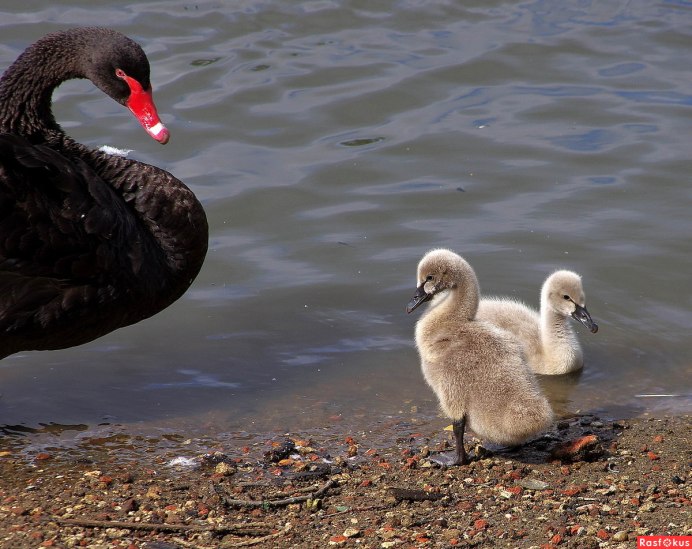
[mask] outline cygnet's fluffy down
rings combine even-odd
[[[544,282],[541,293],[541,314],[522,303],[512,299],[492,297],[480,300],[477,318],[488,322],[515,335],[523,346],[529,366],[535,373],[550,375],[564,374],[581,369],[584,363],[582,350],[569,319],[571,317],[582,323],[593,333],[597,332],[598,326],[592,319],[585,306],[585,297],[580,276],[572,271],[562,270],[553,273]]]
[[[540,390],[533,374],[525,361],[521,345],[512,334],[488,323],[476,319],[480,290],[473,268],[462,257],[448,250],[438,249],[425,254],[418,266],[416,294],[406,307],[409,313],[426,301],[432,302],[416,325],[415,338],[424,377],[437,396],[442,410],[453,422],[456,445],[456,455],[444,464],[455,465],[469,462],[463,444],[463,436],[466,423],[483,440],[506,445],[518,445],[545,430],[552,424],[553,416],[549,402]]]

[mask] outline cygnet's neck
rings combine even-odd
[[[562,364],[564,368],[571,367],[574,362],[581,362],[582,358],[581,348],[575,334],[569,317],[554,310],[548,302],[547,296],[542,295],[541,304],[541,334],[543,353],[547,355],[550,362],[556,364]]]
[[[435,314],[452,321],[459,320],[465,322],[475,319],[479,304],[480,296],[480,290],[474,271],[470,270],[463,273],[462,281],[451,288],[439,293],[433,298],[430,309]]]

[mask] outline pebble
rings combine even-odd
[[[351,527],[345,529],[342,535],[347,538],[352,538],[359,537],[361,533],[359,529]]]
[[[91,470],[93,471],[88,471],[84,473],[83,472],[83,476],[88,477],[98,477],[102,475],[102,471],[98,470]]]
[[[549,483],[535,479],[520,479],[518,482],[519,485],[527,489],[534,490],[543,490],[549,487]]]
[[[232,466],[225,462],[219,462],[215,467],[215,473],[220,475],[227,476],[232,475],[235,471],[235,467]]]
[[[447,540],[456,539],[460,538],[463,534],[461,530],[457,529],[447,529],[449,530],[445,530],[442,534],[443,538]]]
[[[624,531],[618,531],[613,535],[612,540],[617,542],[628,541],[628,533]]]

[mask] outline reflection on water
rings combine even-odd
[[[477,271],[484,292],[516,297],[536,306],[541,282],[557,267],[582,273],[590,310],[601,329],[594,336],[577,327],[588,364],[580,377],[541,380],[560,415],[593,410],[612,416],[690,409],[692,297],[685,290],[692,267],[689,249],[689,118],[692,101],[687,74],[692,13],[679,2],[609,4],[590,2],[471,3],[398,1],[393,3],[310,1],[177,2],[122,3],[73,1],[30,11],[23,2],[6,2],[0,10],[0,64],[7,66],[31,40],[60,27],[108,23],[140,41],[150,57],[157,105],[173,136],[166,148],[150,142],[122,108],[82,81],[65,84],[56,94],[56,117],[73,136],[84,143],[134,149],[134,157],[164,167],[186,182],[203,201],[210,219],[210,250],[202,273],[186,296],[160,315],[75,349],[10,356],[0,363],[0,422],[8,433],[41,428],[39,424],[126,425],[132,428],[213,433],[347,427],[364,429],[413,417],[438,422],[435,399],[422,380],[412,339],[414,321],[403,310],[413,288],[416,262],[428,248],[445,246],[464,254]]]

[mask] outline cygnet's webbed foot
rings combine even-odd
[[[446,453],[442,453],[435,456],[432,456],[428,459],[432,462],[437,464],[442,467],[450,467],[468,464],[470,461],[466,453],[462,452],[463,456],[460,456],[460,452],[456,451],[454,452]]]

